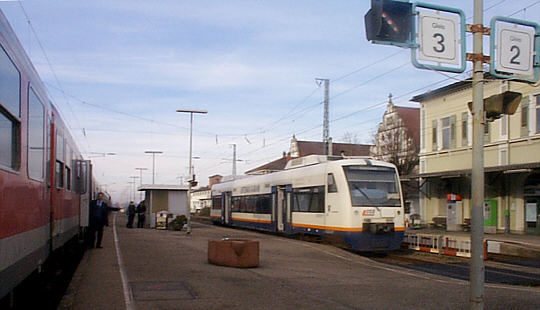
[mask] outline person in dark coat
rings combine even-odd
[[[89,247],[92,248],[102,248],[101,244],[103,235],[103,227],[108,224],[108,214],[111,210],[118,211],[119,208],[110,207],[103,199],[105,194],[99,192],[96,200],[92,200],[89,205]],[[97,242],[96,239],[96,232],[97,234]]]
[[[132,200],[127,208],[127,209],[126,213],[128,217],[128,219],[126,227],[129,228],[133,228],[134,216],[135,218],[136,211],[136,207],[133,201]]]
[[[145,217],[146,209],[145,202],[144,200],[140,202],[137,208],[138,219],[137,226],[139,228],[144,228]]]

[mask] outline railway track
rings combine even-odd
[[[408,251],[397,251],[389,254],[371,257],[372,260],[391,265],[395,265],[410,269],[449,277],[469,281],[469,259],[457,257],[453,257]],[[513,257],[497,257],[485,261],[485,283],[529,286],[540,286],[540,260],[536,259],[528,259]]]

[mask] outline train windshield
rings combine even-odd
[[[394,168],[385,167],[361,166],[343,166],[344,170],[349,186],[352,203],[353,206],[365,206],[388,207],[399,207],[401,203],[397,176]]]

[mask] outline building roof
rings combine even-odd
[[[370,156],[370,147],[373,145],[338,143],[332,143],[332,147],[333,153],[331,154],[338,156],[342,154],[348,156]],[[291,158],[291,155],[284,152],[282,157],[278,159],[258,167],[252,169],[245,172],[245,174],[255,174],[275,172],[277,171],[284,170],[287,163]],[[293,136],[293,140],[297,144],[299,156],[300,157],[311,155],[325,155],[325,142],[307,141],[297,141]]]
[[[138,187],[138,191],[153,190],[158,190],[177,191],[187,191],[188,187],[184,185],[177,185],[157,184],[144,184]]]
[[[419,108],[395,106],[396,111],[400,117],[408,131],[409,136],[413,138],[419,145],[420,141],[420,110]]]
[[[417,102],[421,102],[429,100],[437,97],[446,95],[455,92],[463,90],[472,87],[472,77],[464,80],[439,88],[435,90],[431,90],[419,95],[413,97],[410,101]],[[486,72],[484,75],[484,80],[495,80],[493,76]]]
[[[284,170],[285,167],[290,158],[290,156],[286,154],[285,154],[280,158],[278,159],[263,165],[247,171],[246,170],[245,174],[253,174],[256,172],[273,172],[281,170]]]
[[[341,155],[342,153],[347,156],[370,156],[370,148],[372,145],[357,144],[341,143],[332,143],[332,155]],[[297,141],[300,157],[311,155],[325,155],[325,142],[305,141]]]
[[[193,189],[192,192],[198,192],[210,190],[210,187],[208,186],[203,186],[205,187],[201,187],[197,189]]]

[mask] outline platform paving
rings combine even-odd
[[[194,223],[192,233],[145,229],[128,229],[124,227],[125,217],[119,213],[115,221],[116,227],[109,227],[105,233],[104,248],[88,250],[59,309],[232,309],[467,309],[469,287],[466,281],[393,267],[375,262],[365,257],[327,245],[306,242],[273,235]],[[260,242],[260,264],[259,268],[241,269],[211,265],[207,261],[207,242],[225,237],[253,239]],[[486,284],[486,309],[537,309],[540,304],[540,288]],[[113,229],[117,230],[118,244],[123,263],[118,263],[113,236]],[[127,291],[125,295],[122,282],[122,271]]]

